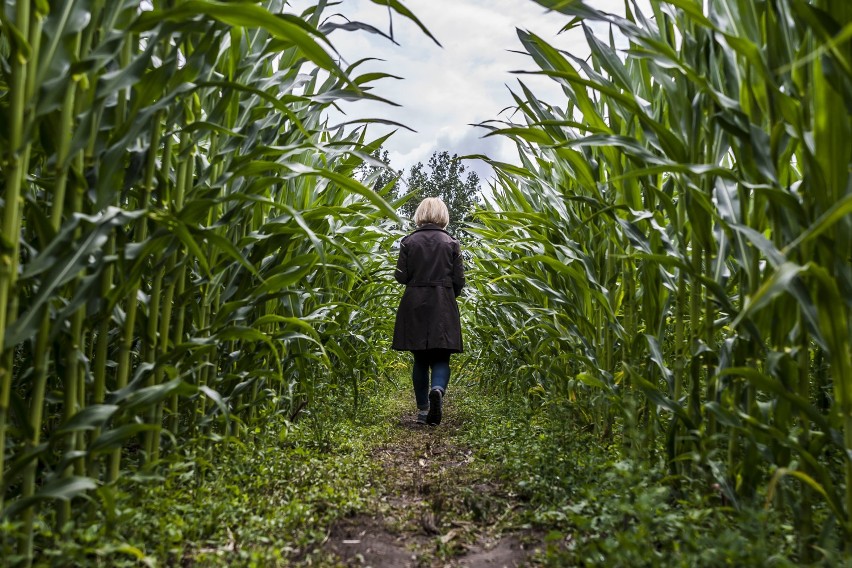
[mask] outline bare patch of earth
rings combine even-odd
[[[490,468],[475,463],[475,452],[461,443],[457,434],[463,426],[450,405],[446,404],[443,423],[437,427],[418,425],[410,415],[401,416],[391,441],[376,448],[374,454],[380,477],[377,484],[381,489],[374,513],[344,519],[333,526],[317,558],[322,565],[347,566],[434,568],[468,567],[512,568],[534,564],[533,554],[541,545],[541,535],[513,529],[507,521],[518,505],[511,495],[495,480],[482,477]]]

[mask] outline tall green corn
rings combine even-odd
[[[491,206],[478,215],[483,248],[476,254],[480,286],[472,328],[485,337],[506,336],[501,348],[524,365],[516,387],[564,396],[577,411],[578,426],[592,424],[606,437],[616,428],[624,432],[626,445],[646,455],[655,451],[657,432],[664,435],[665,460],[675,480],[705,477],[733,503],[753,498],[762,486],[779,506],[794,503],[803,560],[816,558],[817,546],[832,547],[830,534],[820,533],[810,512],[817,494],[848,542],[852,534],[849,474],[849,313],[850,267],[849,124],[849,10],[844,3],[652,0],[652,19],[630,2],[625,17],[604,13],[583,2],[540,1],[542,5],[581,20],[592,55],[585,61],[560,52],[532,34],[518,32],[521,42],[540,70],[561,86],[566,99],[548,105],[523,86],[516,98],[522,121],[484,124],[491,132],[517,141],[522,166],[494,163],[499,177]],[[604,22],[618,32],[603,42],[585,22]],[[841,454],[842,472],[830,464]],[[830,361],[827,376],[818,363]]]
[[[3,142],[2,239],[0,248],[0,461],[0,509],[6,519],[24,519],[17,551],[32,560],[38,517],[61,530],[86,518],[69,515],[84,494],[108,491],[129,472],[166,466],[184,449],[212,455],[219,440],[250,433],[280,413],[294,418],[331,381],[357,390],[358,380],[383,359],[391,244],[398,236],[395,210],[381,195],[352,179],[354,170],[383,140],[367,141],[364,128],[330,127],[324,111],[338,99],[375,98],[362,88],[382,76],[341,68],[328,36],[336,27],[321,22],[325,1],[299,15],[287,13],[284,1],[228,3],[206,0],[137,2],[92,0],[18,2],[4,4],[0,48],[7,73],[0,84],[0,107],[10,127]],[[399,3],[391,9],[420,23]]]

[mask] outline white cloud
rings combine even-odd
[[[510,51],[523,49],[515,28],[532,32],[559,48],[581,57],[589,53],[581,29],[558,33],[570,18],[557,13],[548,13],[532,0],[410,0],[404,2],[443,45],[439,47],[409,20],[393,14],[393,33],[398,46],[380,36],[363,32],[336,31],[329,37],[347,63],[366,57],[376,57],[386,60],[368,62],[359,67],[360,72],[379,71],[401,76],[403,80],[384,79],[373,84],[372,93],[402,105],[398,107],[367,101],[340,104],[349,119],[371,117],[397,121],[415,129],[416,133],[400,129],[385,143],[394,169],[407,169],[417,162],[426,162],[433,151],[444,150],[460,154],[486,153],[502,161],[516,161],[514,145],[497,137],[481,138],[487,131],[469,125],[497,118],[502,109],[515,105],[508,88],[516,90],[519,77],[540,98],[558,105],[563,95],[556,84],[545,77],[528,75],[516,76],[511,71],[537,69],[529,57]],[[388,31],[388,9],[367,0],[347,0],[333,8],[352,20],[365,22]],[[594,7],[608,11],[623,12],[623,0],[598,0]],[[482,162],[471,162],[468,166],[485,179],[491,172]],[[370,126],[370,133],[375,137],[388,132],[388,127]]]

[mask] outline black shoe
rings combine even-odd
[[[438,388],[433,388],[429,394],[429,399],[430,405],[428,414],[426,418],[426,423],[430,425],[439,425],[442,418],[442,404],[443,392]]]

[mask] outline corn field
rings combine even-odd
[[[481,212],[475,232],[490,246],[476,254],[480,287],[472,332],[480,335],[493,369],[486,374],[506,380],[506,387],[567,400],[575,408],[578,422],[609,437],[616,428],[627,451],[643,457],[661,452],[673,482],[706,477],[732,505],[761,496],[769,503],[793,509],[802,562],[812,560],[815,547],[827,546],[825,526],[835,526],[846,546],[852,541],[852,355],[852,186],[850,180],[852,93],[852,4],[843,1],[653,0],[650,15],[628,2],[626,18],[602,13],[586,2],[539,1],[584,29],[592,55],[585,61],[559,51],[534,35],[519,30],[519,39],[542,74],[559,83],[566,99],[548,104],[522,85],[515,97],[521,120],[484,123],[489,135],[508,136],[517,143],[521,166],[492,162],[498,173],[491,209]],[[609,25],[609,38],[595,37],[589,23]],[[617,37],[627,38],[627,48],[617,46]]]
[[[404,234],[388,189],[374,191],[353,174],[388,137],[369,138],[370,119],[331,125],[328,110],[339,100],[380,99],[382,73],[360,73],[362,61],[343,63],[329,38],[342,32],[376,33],[371,24],[334,19],[325,0],[297,16],[283,0],[231,2],[212,0],[7,0],[0,12],[0,167],[0,338],[0,511],[17,536],[3,548],[32,560],[39,522],[64,530],[111,506],[113,486],[124,476],[167,467],[168,457],[189,448],[212,454],[223,440],[249,438],[273,417],[295,418],[321,401],[316,391],[331,383],[351,390],[357,402],[363,378],[386,368],[396,291],[390,283],[394,241]],[[584,30],[592,56],[581,60],[520,29],[519,42],[538,70],[561,86],[564,99],[544,102],[521,81],[513,93],[518,108],[512,120],[481,123],[484,135],[508,137],[518,145],[517,165],[486,159],[495,169],[488,202],[465,230],[477,237],[470,249],[470,292],[462,304],[469,365],[476,368],[486,388],[570,409],[571,428],[592,429],[601,440],[616,440],[631,458],[662,464],[673,487],[699,482],[715,488],[730,507],[761,501],[788,516],[797,531],[800,562],[816,561],[818,550],[852,553],[852,237],[852,4],[845,0],[650,0],[650,14],[627,0],[625,17],[602,12],[582,0],[537,0],[557,23]],[[396,0],[373,0],[431,35],[417,16]],[[593,22],[611,30],[606,38],[593,34]]]
[[[127,471],[155,468],[163,455],[190,443],[213,448],[217,438],[243,435],[279,412],[293,417],[311,403],[317,380],[357,385],[359,369],[374,359],[359,326],[372,327],[370,303],[382,302],[385,247],[396,212],[382,197],[353,180],[350,173],[381,141],[366,143],[363,128],[329,125],[321,116],[338,99],[368,98],[368,83],[381,77],[357,74],[357,63],[344,70],[332,55],[320,21],[324,2],[301,16],[279,14],[285,3],[81,1],[33,2],[6,2],[3,14],[3,185],[2,266],[0,274],[0,336],[4,337],[0,367],[0,464],[4,515],[27,525],[19,552],[31,556],[34,515],[49,515],[59,529],[72,520],[72,502],[87,492],[107,501],[110,485]],[[329,376],[320,371],[342,359],[348,372]]]

